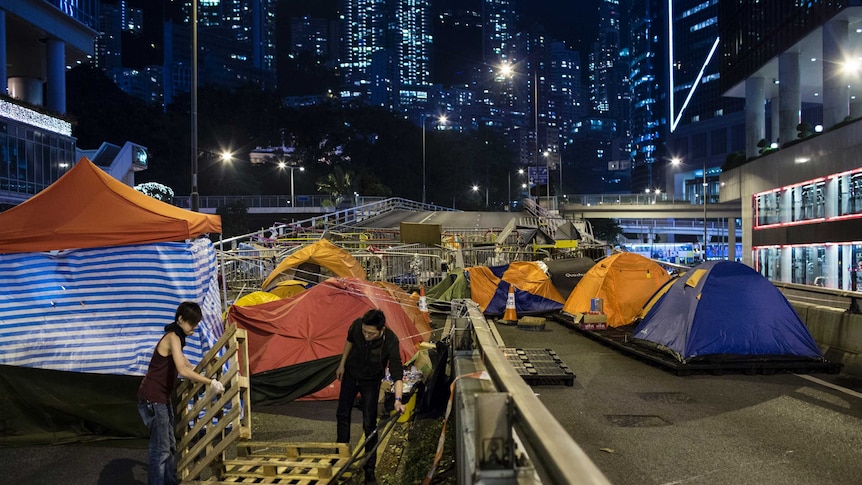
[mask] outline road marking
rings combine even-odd
[[[799,377],[835,390],[857,398],[862,399],[862,393],[840,386],[831,383],[809,375],[793,374]]]

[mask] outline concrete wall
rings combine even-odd
[[[862,314],[855,314],[829,307],[817,305],[800,303],[791,303],[806,325],[823,352],[828,361],[844,363],[843,373],[855,376],[862,376],[862,321]]]

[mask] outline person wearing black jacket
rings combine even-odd
[[[365,479],[366,483],[375,483],[376,452],[377,436],[372,434],[377,426],[378,401],[381,383],[387,366],[394,382],[395,402],[395,409],[400,412],[404,412],[404,406],[402,402],[403,382],[403,365],[400,358],[399,341],[395,333],[385,326],[386,320],[384,312],[373,308],[351,324],[348,333],[340,363],[336,371],[336,377],[341,383],[341,387],[336,415],[337,431],[337,443],[350,443],[350,433],[351,413],[357,392],[360,397],[360,407],[363,417],[363,428],[366,437],[372,436],[366,443],[365,450],[368,458],[364,465]]]

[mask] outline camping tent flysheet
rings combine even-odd
[[[467,268],[471,298],[477,303],[484,314],[491,316],[502,316],[505,310],[510,285],[515,287],[515,301],[516,311],[519,316],[540,314],[559,311],[563,305],[564,299],[553,285],[542,262],[513,262],[507,265],[489,267],[481,266]]]
[[[778,289],[767,279],[745,264],[728,261],[710,261],[701,264],[675,279],[667,290],[660,294],[633,333],[633,341],[664,350],[683,363],[698,361],[811,359],[822,360],[822,355],[816,343],[795,311]]]
[[[282,401],[303,397],[307,399],[326,400],[337,399],[340,384],[333,380],[350,324],[370,309],[377,308],[384,312],[388,327],[399,336],[402,362],[407,362],[413,355],[422,339],[419,332],[399,302],[384,289],[370,282],[354,278],[332,278],[292,297],[247,307],[232,306],[228,312],[228,321],[248,330],[249,365],[252,376],[252,400],[258,402],[276,400]]]
[[[590,311],[592,298],[599,298],[603,300],[603,309],[609,326],[618,327],[633,323],[642,307],[649,299],[670,277],[664,269],[654,261],[635,253],[617,253],[598,262],[587,272],[569,296],[563,308],[563,312],[572,315]]]
[[[280,281],[292,279],[308,279],[295,274],[299,266],[310,263],[329,270],[336,276],[366,279],[365,271],[359,262],[347,251],[337,246],[324,238],[314,243],[306,246],[288,256],[272,271],[261,285],[262,289],[269,291]],[[315,277],[313,282],[317,283],[317,275]]]

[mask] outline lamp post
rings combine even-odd
[[[533,156],[535,167],[535,172],[536,202],[538,202],[540,196],[538,187],[539,167],[539,152],[538,111],[538,69],[533,65],[533,116],[534,146]],[[502,76],[510,78],[514,75],[515,71],[512,65],[504,62],[500,67],[500,72]],[[547,188],[547,194],[549,200],[550,198],[550,176],[548,173]]]
[[[511,190],[511,177],[512,173],[510,169],[508,180],[508,201],[507,205],[509,208],[509,212],[511,212],[512,193]],[[518,169],[517,172],[520,176],[524,174],[524,170],[522,169]]]
[[[423,112],[421,115],[422,143],[422,203],[426,204],[426,128],[425,123],[427,115]],[[444,114],[438,117],[438,123],[444,123],[448,120]]]
[[[706,253],[707,241],[707,200],[708,196],[707,192],[708,190],[707,179],[706,160],[704,157],[703,166],[703,235],[703,261],[705,262],[707,259]]]
[[[191,130],[191,185],[190,200],[191,210],[196,212],[199,211],[199,198],[197,177],[198,167],[198,162],[197,133],[198,129],[197,122],[197,89],[198,75],[197,71],[198,63],[198,59],[197,46],[198,42],[197,33],[197,12],[198,0],[192,0],[191,6],[192,40],[191,67]]]
[[[294,165],[286,163],[283,159],[278,164],[279,168],[283,169],[288,168],[290,171],[290,199],[291,207],[295,207],[295,193],[294,174],[294,170],[298,168],[301,173],[305,170],[303,166],[298,167]]]
[[[489,196],[488,187],[486,184],[485,189],[485,207],[487,210],[489,202]],[[473,185],[472,188],[473,192],[478,192],[480,188],[478,185]]]

